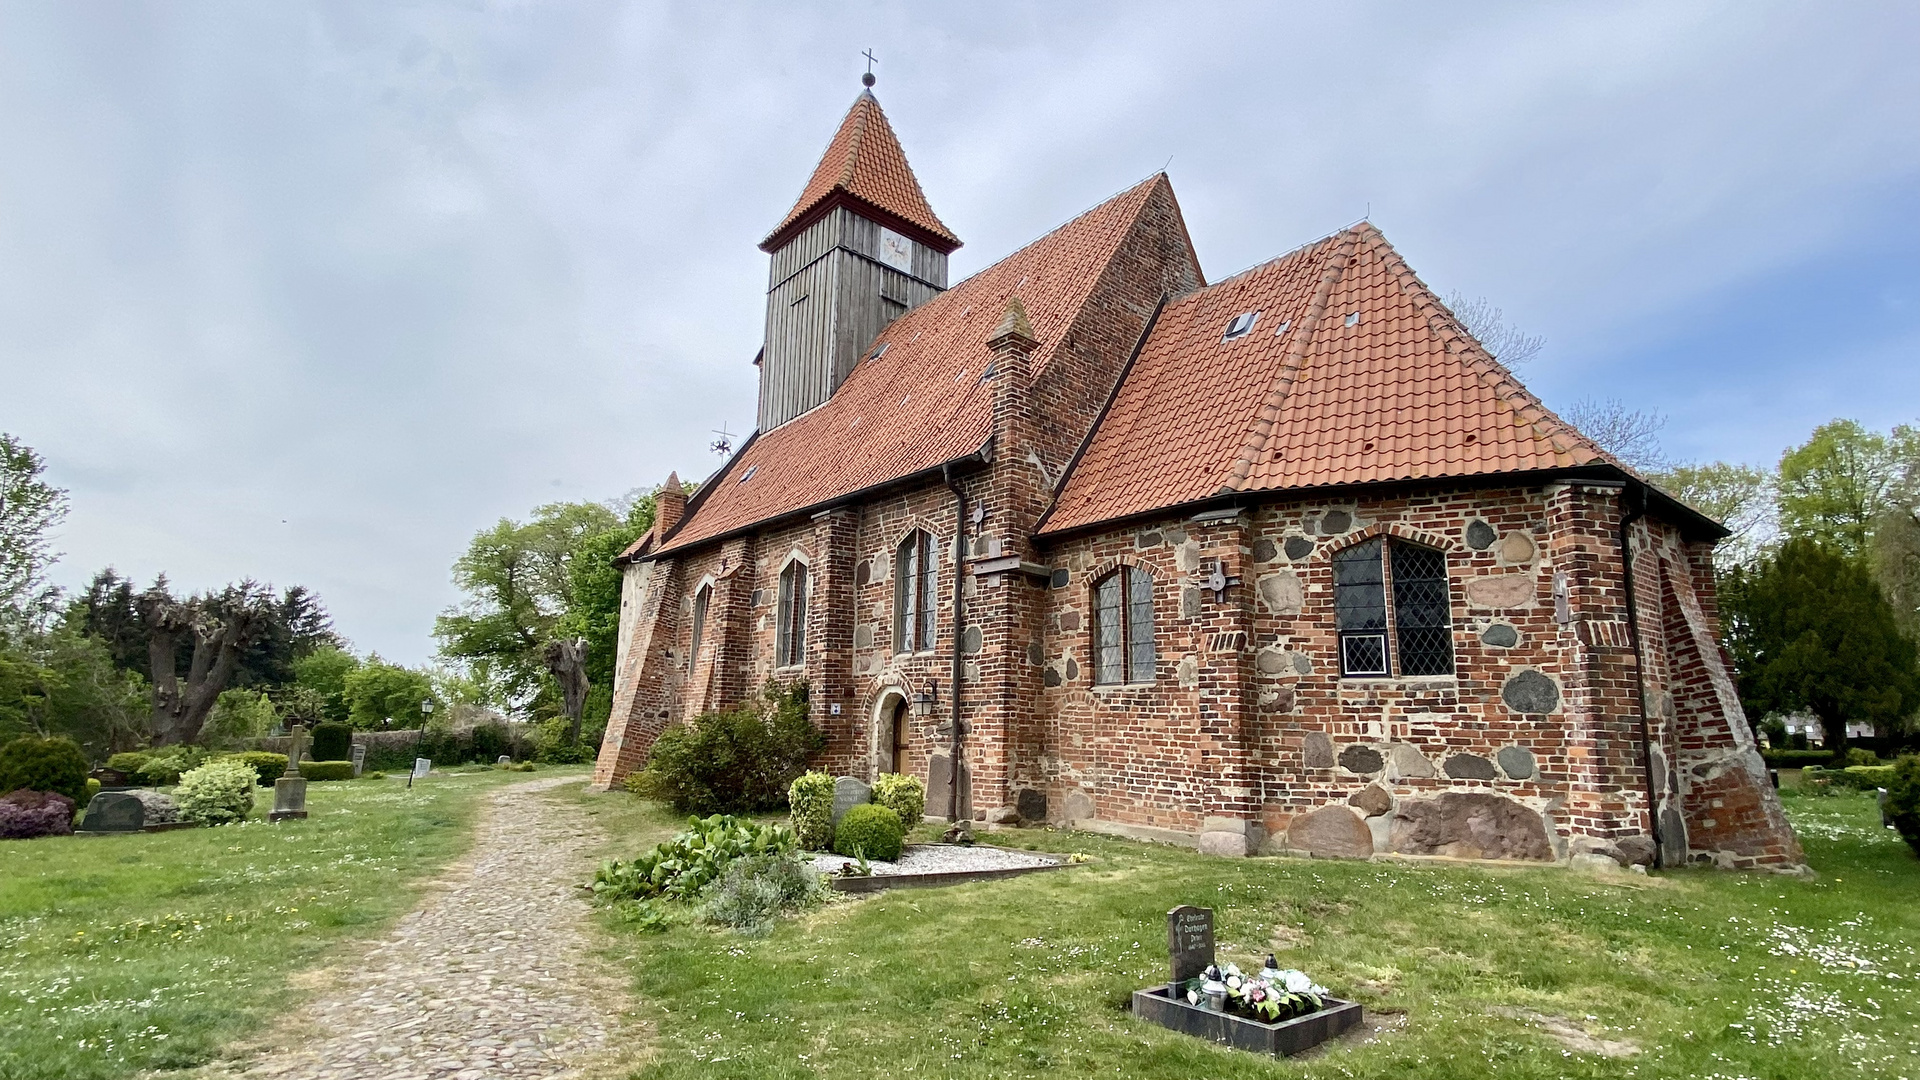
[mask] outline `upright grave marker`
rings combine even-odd
[[[287,772],[275,782],[275,804],[268,818],[272,823],[290,819],[305,819],[308,815],[305,805],[307,780],[300,774],[299,765],[303,749],[304,727],[296,723],[291,730],[291,744],[289,748]]]
[[[425,778],[431,770],[431,760],[423,757],[416,757],[412,770],[409,775],[408,782],[409,789],[415,780]]]
[[[1170,984],[1137,990],[1132,996],[1132,1013],[1136,1019],[1225,1045],[1277,1056],[1296,1054],[1360,1025],[1363,1013],[1359,1004],[1325,996],[1315,1011],[1272,1022],[1245,1013],[1245,1006],[1236,1006],[1239,1012],[1223,1010],[1224,993],[1209,995],[1196,1004],[1187,1000],[1182,987],[1188,980],[1203,976],[1215,963],[1213,911],[1185,904],[1168,912]],[[1211,984],[1224,989],[1237,984],[1230,981]]]
[[[355,742],[352,747],[351,756],[353,775],[357,778],[362,774],[367,751],[366,743]]]
[[[1169,911],[1167,916],[1170,965],[1170,992],[1178,994],[1181,983],[1203,974],[1216,961],[1212,910],[1183,904]]]

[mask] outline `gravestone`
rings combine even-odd
[[[366,744],[357,742],[352,746],[351,757],[353,775],[357,778],[362,774],[367,750]]]
[[[425,778],[430,773],[432,765],[431,760],[423,757],[416,758],[409,776],[409,787],[414,780]]]
[[[303,725],[294,724],[291,731],[287,770],[275,783],[275,799],[274,806],[269,815],[269,822],[278,822],[291,819],[305,819],[308,815],[305,805],[307,781],[299,772],[305,730]]]
[[[496,761],[496,765],[504,766],[512,764],[512,760],[509,755],[501,754]]]
[[[129,793],[102,791],[89,801],[80,831],[98,833],[140,832],[145,822],[145,806],[139,798]]]
[[[864,782],[849,776],[835,778],[832,814],[833,823],[837,826],[844,815],[854,806],[866,804],[871,801],[871,787]]]
[[[1180,984],[1205,972],[1215,962],[1213,913],[1210,909],[1187,905],[1182,905],[1168,911],[1168,943],[1170,959],[1170,991],[1177,995]]]

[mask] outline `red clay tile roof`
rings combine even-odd
[[[1170,303],[1066,481],[1040,532],[1051,534],[1239,492],[1459,477],[1618,462],[1547,409],[1467,334],[1373,226],[1364,223]],[[1247,312],[1259,313],[1250,333],[1223,342],[1230,319]]]
[[[1024,304],[1038,345],[1029,361],[1037,378],[1086,303],[1100,276],[1156,191],[1169,183],[1162,173],[1119,194],[904,315],[880,332],[852,373],[824,405],[752,438],[689,506],[687,518],[654,554],[662,555],[957,460],[980,451],[990,437],[992,390],[980,380],[990,358],[986,343],[1003,316],[1008,298],[1017,295]]]
[[[784,243],[788,233],[839,192],[843,193],[927,233],[934,245],[949,251],[962,245],[932,210],[879,103],[870,91],[863,91],[852,106],[791,211],[760,245],[769,252]]]

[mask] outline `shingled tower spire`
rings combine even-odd
[[[872,90],[864,89],[854,102],[794,206],[760,246],[772,255],[766,337],[762,358],[758,427],[765,432],[823,403],[846,378],[870,342],[888,323],[946,288],[948,255],[961,243],[932,210]]]

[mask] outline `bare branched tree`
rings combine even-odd
[[[137,599],[138,611],[148,636],[153,708],[150,727],[154,745],[186,744],[196,741],[219,695],[230,683],[243,652],[267,630],[276,602],[268,589],[250,580],[211,594],[175,599],[163,577]],[[184,681],[177,671],[177,653],[190,642],[191,658]]]
[[[1659,441],[1659,433],[1666,426],[1667,418],[1656,410],[1631,409],[1619,399],[1580,398],[1561,416],[1604,449],[1633,468],[1648,473],[1667,471],[1672,466]]]
[[[1501,310],[1484,297],[1469,299],[1456,290],[1446,298],[1446,304],[1475,340],[1503,364],[1511,368],[1528,363],[1539,355],[1544,345],[1544,337],[1526,334],[1517,327],[1506,323]]]

